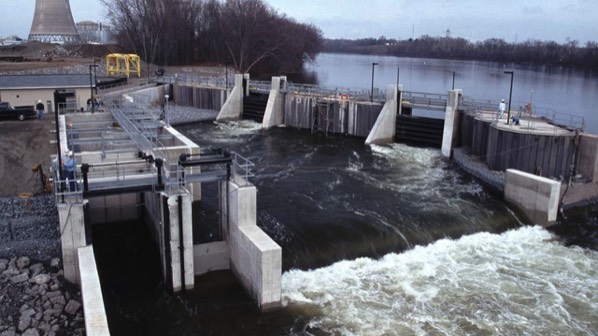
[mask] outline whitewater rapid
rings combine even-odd
[[[378,260],[363,258],[341,261],[327,267],[307,271],[293,270],[283,273],[282,286],[284,304],[289,308],[311,316],[306,328],[333,334],[350,335],[595,335],[598,331],[598,252],[577,247],[563,247],[545,228],[526,226],[499,234],[477,233],[455,240],[443,239],[426,246],[419,246],[399,254],[391,253]]]

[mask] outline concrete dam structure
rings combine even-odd
[[[65,278],[70,282],[81,285],[86,317],[87,334],[105,334],[107,321],[101,304],[101,291],[93,254],[92,226],[106,223],[134,221],[145,221],[160,252],[160,262],[165,287],[175,293],[195,288],[195,276],[218,270],[231,270],[262,310],[266,310],[280,306],[281,288],[281,248],[256,225],[256,187],[249,182],[251,163],[237,154],[215,149],[203,150],[173,128],[160,118],[161,109],[151,107],[152,97],[164,97],[164,87],[149,87],[142,93],[130,93],[125,100],[121,94],[104,95],[108,112],[104,112],[56,115],[60,151],[55,160],[52,172],[60,226]],[[201,243],[194,242],[193,202],[201,202],[201,187],[202,183],[217,183],[220,219],[217,224],[221,233],[219,239]],[[67,149],[73,152],[78,165],[72,177],[56,163],[63,161]],[[208,223],[200,223],[195,225],[215,225]],[[100,327],[92,325],[100,320]]]
[[[446,95],[406,92],[401,86],[390,85],[385,93],[373,99],[374,95],[364,92],[342,92],[308,86],[295,86],[287,82],[286,77],[273,77],[271,83],[249,81],[249,75],[236,75],[234,85],[220,111],[217,119],[223,121],[245,119],[251,119],[261,123],[264,129],[282,125],[327,134],[341,134],[366,138],[365,144],[383,144],[395,142],[403,142],[419,146],[430,146],[439,148],[445,157],[452,158],[455,151],[460,153],[465,149],[476,160],[482,160],[481,165],[465,165],[462,160],[456,160],[464,169],[501,193],[511,190],[523,190],[510,188],[507,185],[530,179],[535,181],[528,188],[532,194],[524,199],[505,194],[505,199],[521,209],[532,221],[545,225],[553,223],[569,188],[553,187],[553,181],[570,181],[574,175],[581,175],[592,181],[598,170],[596,164],[597,146],[591,135],[583,133],[583,121],[563,124],[525,110],[513,111],[513,116],[517,116],[517,124],[505,117],[499,118],[494,104],[464,98],[463,93],[457,89],[450,90]],[[193,96],[204,95],[215,90],[205,86],[173,81],[173,87],[175,98],[184,90],[195,92]],[[435,111],[441,114],[437,119],[413,115],[415,110]],[[527,173],[518,179],[506,177],[518,172]],[[581,192],[587,197],[596,197],[590,192]],[[482,170],[502,172],[499,176]],[[544,187],[534,186],[537,181]]]
[[[420,145],[437,147],[447,159],[453,158],[467,171],[482,180],[487,180],[482,169],[467,166],[473,160],[461,161],[457,158],[462,150],[475,151],[479,166],[501,170],[498,185],[506,201],[518,208],[534,223],[548,225],[555,221],[565,190],[557,175],[573,171],[594,180],[598,170],[598,141],[580,132],[530,115],[520,114],[523,126],[510,124],[486,106],[467,102],[460,90],[451,90],[444,95],[403,92],[402,86],[389,86],[387,91],[377,97],[357,92],[349,93],[289,84],[285,77],[274,77],[271,83],[254,83],[245,75],[236,75],[233,87],[207,81],[189,81],[179,77],[161,77],[159,83],[125,92],[104,95],[110,113],[58,115],[57,120],[60,148],[74,150],[79,165],[74,185],[57,169],[53,169],[62,238],[65,279],[81,284],[86,312],[100,316],[89,320],[102,320],[102,307],[97,306],[99,283],[93,260],[93,239],[90,235],[90,227],[101,223],[133,220],[146,222],[160,251],[160,263],[164,282],[171,291],[177,292],[196,287],[195,276],[217,270],[231,270],[262,310],[280,306],[282,252],[280,247],[256,225],[256,188],[249,180],[251,162],[233,153],[217,149],[202,149],[170,126],[167,113],[164,119],[161,108],[165,97],[171,97],[176,103],[219,112],[217,119],[221,121],[251,119],[261,123],[263,129],[281,126],[298,128],[325,135],[338,134],[363,138],[365,144],[386,144],[401,141],[397,133],[410,131],[409,141],[421,141]],[[220,239],[196,244],[193,238],[193,202],[202,200],[201,183],[217,183]],[[411,114],[418,108],[436,111],[441,118],[424,118]],[[553,148],[562,160],[574,160],[575,167],[552,164]],[[532,171],[538,164],[542,167],[542,174]],[[418,125],[405,127],[406,119]],[[88,330],[102,330],[91,325]],[[529,151],[536,153],[533,161]]]

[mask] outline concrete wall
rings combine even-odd
[[[590,179],[590,180],[594,182],[598,181],[598,135],[584,134],[581,137],[578,170],[579,174]]]
[[[194,274],[199,275],[210,272],[220,270],[228,270],[230,267],[230,254],[227,242],[225,241],[218,241],[209,243],[194,245]]]
[[[204,85],[190,84],[185,83],[181,84],[175,82],[173,88],[174,100],[178,106],[191,106],[200,109],[217,111],[221,110],[231,91],[227,88],[213,87],[208,87]]]
[[[365,142],[365,144],[385,144],[394,142],[396,127],[396,123],[398,99],[397,93],[402,90],[402,85],[399,85],[398,91],[396,87],[397,86],[389,86],[387,94],[387,100],[380,113]]]
[[[58,203],[57,206],[59,219],[64,272],[64,276],[67,281],[76,284],[80,284],[80,274],[77,249],[86,246],[86,237],[84,211],[87,201],[85,200],[80,202],[70,202]]]
[[[323,131],[327,127],[320,116],[316,116],[317,111],[328,105],[327,117],[329,118],[328,133],[347,134],[366,138],[376,122],[383,107],[380,103],[348,100],[340,97],[321,97],[310,95],[287,93],[285,97],[284,118],[284,122],[285,126],[311,130],[314,126],[314,120],[318,119],[316,130]]]
[[[567,179],[571,172],[571,166],[576,154],[575,136],[553,135],[541,135],[532,133],[509,131],[492,125],[488,127],[487,139],[486,164],[491,170],[504,171],[510,168],[551,178]]]
[[[86,335],[101,336],[108,336],[110,335],[101,287],[93,250],[93,246],[89,246],[78,248],[78,255],[81,283],[81,292],[85,322],[85,331]]]
[[[504,194],[505,200],[512,203],[525,213],[532,223],[546,226],[557,220],[561,183],[553,180],[512,169],[507,169],[505,179],[505,189]]]
[[[118,194],[100,197],[94,197],[89,199],[89,218],[90,224],[112,223],[116,222],[136,220],[140,218],[140,212],[141,196],[137,193],[132,193],[128,194]]]
[[[448,90],[448,99],[446,108],[445,113],[445,117],[443,137],[442,146],[441,151],[443,156],[450,158],[452,153],[453,146],[455,145],[456,139],[458,135],[459,125],[459,113],[457,109],[459,102],[460,96],[462,96],[462,91],[457,89],[455,90]]]
[[[150,106],[162,106],[165,102],[165,95],[168,91],[167,86],[169,85],[160,85],[162,86],[157,86],[143,89],[138,91],[132,92],[127,95],[131,96],[137,103],[142,102]]]
[[[228,242],[230,250],[232,269],[242,283],[256,301],[259,307],[264,310],[280,306],[281,294],[281,282],[282,252],[281,247],[277,244],[256,225],[256,188],[252,185],[241,186],[231,180],[229,187],[230,193],[228,197],[229,207],[229,232]]]

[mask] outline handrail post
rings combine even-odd
[[[157,179],[158,187],[162,187],[163,186],[162,175],[163,160],[160,158],[156,158],[155,161],[155,165],[157,169]]]
[[[86,163],[83,163],[81,166],[81,170],[83,178],[83,191],[84,193],[89,191],[88,182],[88,176],[90,165]]]

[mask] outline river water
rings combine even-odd
[[[305,70],[308,78],[320,86],[331,88],[371,91],[372,82],[372,63],[378,63],[374,67],[373,90],[386,90],[389,85],[396,85],[397,79],[405,91],[445,94],[454,87],[462,90],[464,96],[478,100],[497,102],[504,98],[508,103],[511,76],[503,71],[513,71],[512,109],[516,110],[521,106],[531,103],[536,112],[544,114],[555,113],[562,119],[569,119],[571,115],[585,118],[586,131],[593,134],[598,134],[598,75],[595,71],[570,69],[561,67],[523,65],[508,63],[428,59],[420,58],[403,58],[387,56],[335,54],[319,54],[314,64],[308,64]]]
[[[521,221],[502,200],[442,157],[438,150],[396,144],[389,146],[365,146],[362,139],[340,135],[326,135],[282,127],[263,132],[256,123],[243,121],[235,123],[203,123],[178,128],[202,147],[223,147],[237,152],[255,162],[258,225],[283,248],[282,309],[261,313],[229,272],[216,272],[196,278],[196,289],[181,295],[169,295],[163,291],[156,248],[142,223],[121,223],[94,227],[93,236],[112,335],[543,335],[598,335],[598,208],[590,206],[570,213],[553,232]],[[205,185],[201,229],[208,237],[216,226],[209,219],[214,217],[214,185]],[[588,230],[571,235],[578,223]]]

